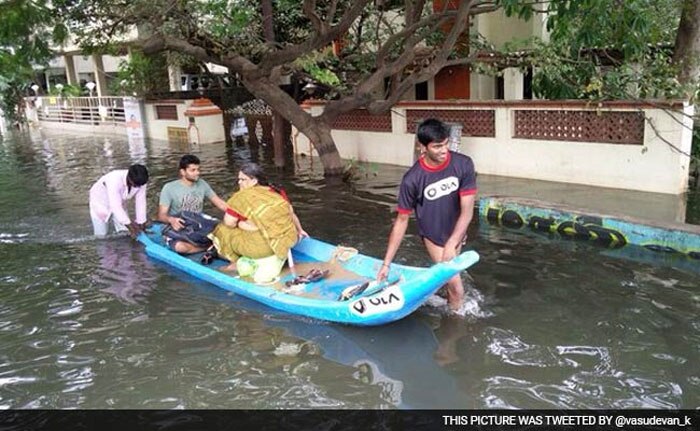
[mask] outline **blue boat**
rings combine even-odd
[[[146,233],[141,233],[137,238],[145,247],[147,255],[202,280],[239,295],[252,299],[275,309],[294,314],[327,321],[360,326],[380,325],[401,319],[417,309],[449,279],[477,262],[480,256],[474,251],[466,251],[450,261],[436,264],[428,268],[422,268],[393,264],[386,282],[377,283],[373,280],[382,262],[378,259],[363,255],[345,247],[336,246],[311,238],[305,238],[292,249],[293,270],[286,268],[277,280],[266,285],[255,284],[252,279],[221,271],[228,262],[216,259],[211,265],[200,264],[200,255],[182,256],[172,251],[164,244],[161,234],[162,225],[156,224]],[[293,283],[298,274],[305,274],[310,268],[328,272],[326,276],[318,280],[304,283]]]

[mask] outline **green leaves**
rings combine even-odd
[[[2,20],[0,27],[0,106],[11,121],[20,121],[16,114],[15,108],[31,83],[34,75],[33,65],[39,65],[46,64],[52,55],[49,44],[53,40],[65,40],[65,28],[58,25],[52,9],[44,2],[38,2],[23,0],[0,1],[0,16]]]
[[[163,55],[145,56],[142,52],[133,51],[128,61],[122,61],[119,66],[116,79],[112,82],[110,90],[114,94],[141,96],[154,92],[168,90],[167,64]]]
[[[255,25],[256,8],[251,4],[243,1],[213,0],[215,1],[196,2],[191,5],[201,24],[206,27],[209,32],[216,37],[222,40],[244,40],[251,32]]]
[[[313,52],[297,59],[294,63],[299,69],[305,72],[316,81],[327,86],[333,87],[338,86],[342,83],[336,73],[327,66],[331,64],[336,60],[331,51],[328,49],[321,52]]]
[[[550,31],[550,43],[537,45],[533,56],[536,73],[533,84],[536,95],[546,98],[623,99],[657,97],[676,97],[681,94],[679,85],[675,78],[677,71],[671,66],[670,57],[680,15],[680,0],[573,0],[550,2],[547,26]],[[508,3],[519,3],[512,0]]]

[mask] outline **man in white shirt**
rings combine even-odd
[[[116,232],[128,231],[131,236],[136,236],[145,226],[147,219],[147,208],[146,197],[147,183],[149,178],[148,171],[142,164],[131,165],[128,170],[114,170],[104,175],[94,183],[90,190],[89,199],[90,212],[95,236],[102,237],[107,235],[109,228],[108,222],[110,218]],[[135,218],[132,222],[123,204],[132,197],[135,201]]]

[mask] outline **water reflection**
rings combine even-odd
[[[145,140],[143,137],[134,137],[129,134],[128,139],[129,153],[132,164],[145,164],[147,160],[147,150]]]
[[[122,237],[118,239],[97,240],[95,250],[99,260],[99,265],[97,269],[91,276],[95,285],[107,285],[101,291],[115,296],[119,300],[129,304],[144,303],[154,286],[148,282],[148,273],[153,270],[153,265],[139,249],[128,243],[129,239]]]
[[[216,288],[196,286],[196,295],[219,302],[234,304],[238,312],[251,313],[264,316],[263,320],[239,318],[236,322],[236,339],[250,344],[254,354],[256,366],[268,373],[274,373],[276,369],[283,368],[299,383],[299,373],[304,374],[317,369],[314,358],[320,357],[346,367],[342,374],[357,381],[352,385],[364,393],[384,408],[458,408],[473,404],[467,392],[462,391],[447,367],[460,359],[457,355],[449,356],[445,352],[454,352],[469,331],[469,326],[460,318],[425,315],[411,316],[393,324],[371,329],[342,326],[295,317],[276,311],[249,300],[218,292]],[[302,395],[288,392],[281,394],[280,405],[293,406],[290,402]],[[336,384],[329,381],[323,387],[331,388]],[[257,378],[245,383],[251,385]],[[315,402],[322,403],[320,397]],[[246,360],[243,365],[250,365]]]
[[[355,369],[352,376],[364,384],[377,388],[379,395],[387,406],[403,408],[427,408],[434,407],[457,408],[468,404],[468,395],[459,390],[455,381],[441,365],[447,364],[435,362],[434,356],[449,348],[449,344],[454,344],[455,340],[443,339],[441,344],[427,323],[418,317],[411,317],[391,325],[383,326],[372,331],[371,335],[361,329],[321,324],[312,325],[294,320],[274,323],[284,327],[291,335],[316,343],[324,357]]]

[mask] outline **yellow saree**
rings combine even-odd
[[[246,218],[260,229],[256,231],[247,231],[237,228],[231,228],[221,223],[216,227],[212,234],[212,240],[220,255],[233,262],[242,256],[258,259],[274,255],[282,260],[286,259],[289,250],[298,240],[296,228],[292,219],[289,203],[279,194],[266,186],[254,186],[237,192],[226,202],[232,209]]]

